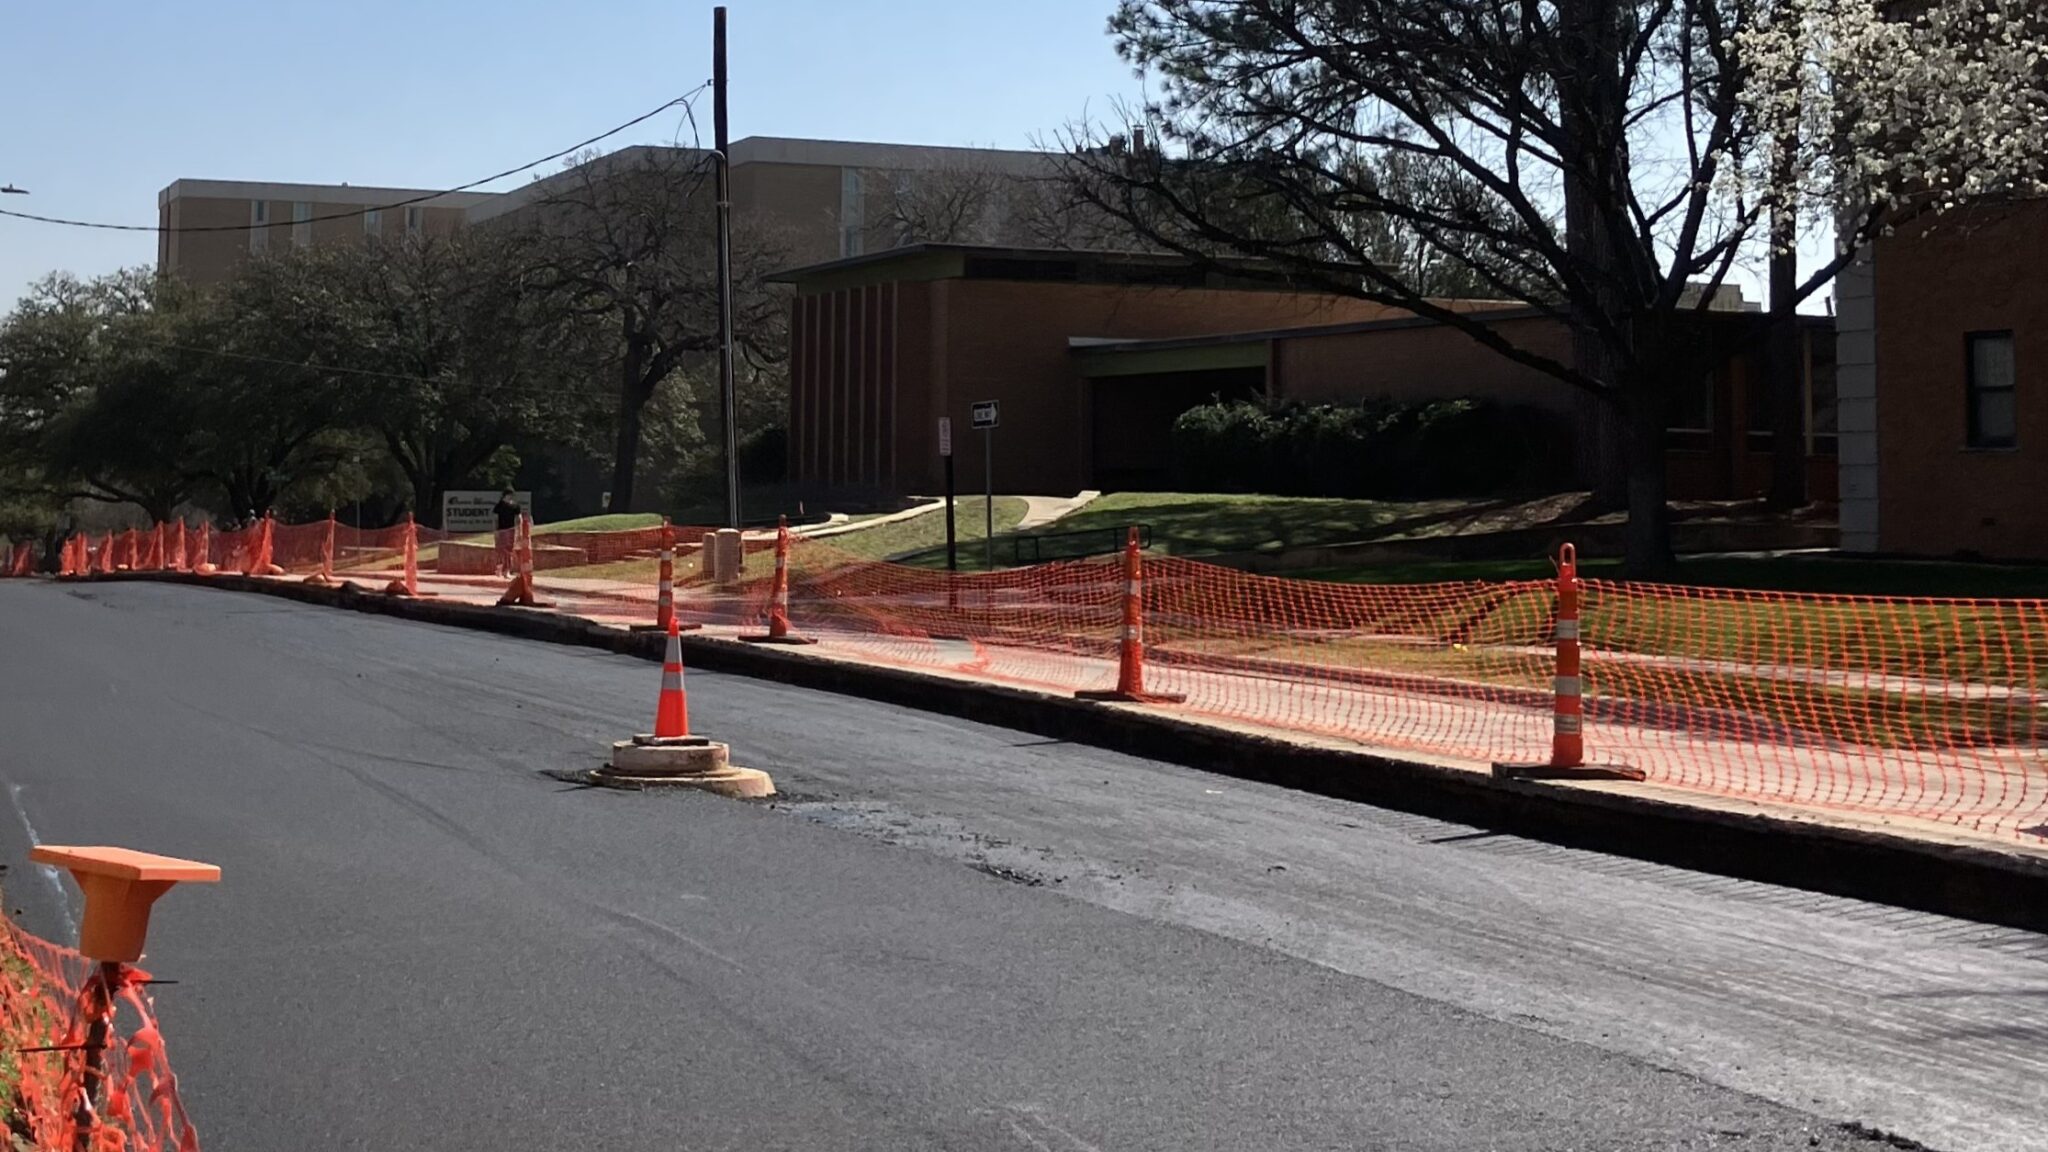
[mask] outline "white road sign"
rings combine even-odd
[[[443,494],[443,530],[452,533],[472,533],[493,531],[496,526],[492,510],[501,496],[501,491],[450,491]],[[532,494],[529,490],[514,493],[515,500],[530,514],[532,506]]]

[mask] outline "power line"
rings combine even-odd
[[[546,156],[461,185],[390,203],[294,220],[292,225],[363,217],[368,214],[420,204],[448,195],[467,191],[565,157],[635,126],[679,104],[689,113],[692,100],[709,86],[709,81],[695,89],[615,127]],[[53,217],[4,209],[0,209],[0,215],[42,223],[101,230],[170,233],[246,232],[259,228],[281,226],[284,222],[256,224],[166,227],[159,225],[118,224]]]

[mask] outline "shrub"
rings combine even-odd
[[[1220,400],[1190,409],[1177,418],[1172,431],[1175,483],[1187,490],[1353,497],[1417,497],[1475,494],[1557,487],[1570,478],[1569,432],[1555,413],[1467,398],[1406,403],[1376,398],[1352,403],[1313,405]]]

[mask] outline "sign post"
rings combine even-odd
[[[952,425],[950,417],[938,418],[939,449],[943,462],[946,507],[945,511],[947,568],[949,572],[957,571],[957,560],[955,518],[955,476],[952,443]]]
[[[985,487],[985,571],[993,571],[993,468],[992,463],[993,431],[999,424],[999,403],[993,400],[972,403],[971,408],[972,426],[982,432],[984,437]]]

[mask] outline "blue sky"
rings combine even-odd
[[[0,207],[96,221],[154,224],[157,191],[179,177],[449,187],[556,150],[634,116],[709,79],[711,4],[673,1],[375,0],[310,5],[211,0],[169,6],[133,0],[0,0],[0,181],[31,190]],[[733,136],[774,135],[1026,148],[1075,118],[1139,91],[1103,29],[1113,0],[1035,0],[1023,6],[964,0],[729,0]],[[31,280],[57,268],[88,275],[155,260],[154,233],[105,233],[0,218],[0,310],[10,307]],[[679,126],[666,115],[607,143],[669,140]],[[707,144],[709,100],[698,102]]]

